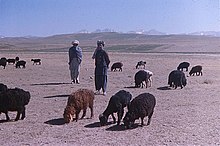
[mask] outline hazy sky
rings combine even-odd
[[[220,31],[220,9],[219,0],[0,0],[0,35],[5,36],[25,36],[29,35],[36,36],[46,36],[58,34],[74,33],[84,29],[90,31],[94,31],[97,29],[103,29],[108,28],[116,31],[125,32],[142,29],[146,30],[155,29],[162,32],[171,33],[188,33],[198,31]]]

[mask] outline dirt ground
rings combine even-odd
[[[111,64],[120,60],[124,64],[122,72],[108,72],[108,79],[107,96],[96,95],[94,103],[94,118],[89,119],[90,113],[88,108],[86,118],[65,125],[63,118],[63,114],[67,101],[68,95],[80,88],[95,89],[94,84],[94,61],[91,59],[92,53],[84,53],[81,67],[80,78],[80,84],[70,84],[70,76],[68,66],[68,53],[20,53],[16,54],[8,53],[1,53],[0,57],[13,58],[19,56],[21,60],[27,60],[27,65],[25,69],[17,69],[12,65],[8,65],[5,70],[0,65],[0,82],[5,84],[10,88],[18,87],[31,92],[31,98],[30,102],[26,107],[26,119],[24,120],[5,122],[5,114],[0,115],[0,146],[33,145],[84,145],[82,146],[90,145],[94,146],[99,145],[133,145],[197,145],[220,145],[220,101],[219,97],[220,89],[220,59],[219,55],[180,54],[156,53],[137,54],[121,53],[109,53]],[[140,120],[135,120],[136,126],[132,129],[125,129],[122,122],[120,126],[110,123],[106,126],[100,127],[98,117],[105,109],[111,96],[122,89],[128,91],[135,97],[141,93],[148,92],[154,95],[157,101],[154,114],[150,126],[140,127]],[[181,61],[187,61],[191,63],[190,67],[197,65],[203,65],[203,76],[188,76],[188,72],[184,72],[187,76],[187,84],[185,88],[169,89],[167,83],[168,74],[178,66]],[[134,74],[139,70],[134,67],[139,60],[147,61],[146,68],[154,73],[153,78],[153,86],[149,88],[131,88],[134,84]],[[31,58],[42,58],[42,65],[32,65]],[[9,115],[13,120],[17,114],[10,111]],[[109,117],[109,123],[113,119]],[[145,118],[145,123],[147,122],[147,118]]]

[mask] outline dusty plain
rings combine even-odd
[[[111,62],[110,66],[115,62],[120,61],[124,64],[122,72],[108,72],[108,79],[107,96],[96,95],[94,103],[94,118],[89,119],[90,113],[88,108],[86,118],[66,125],[63,120],[63,112],[67,102],[68,95],[80,88],[95,89],[94,84],[94,62],[91,58],[92,52],[84,52],[80,75],[80,84],[70,84],[70,78],[68,66],[68,56],[67,52],[55,53],[50,52],[46,53],[9,53],[5,52],[0,54],[0,57],[12,58],[19,56],[21,60],[27,60],[27,65],[25,69],[17,69],[12,65],[7,65],[5,70],[0,66],[0,82],[5,84],[10,88],[18,87],[31,92],[31,98],[30,102],[26,107],[26,119],[24,120],[5,122],[5,114],[0,115],[0,146],[35,145],[84,145],[82,146],[110,145],[114,146],[119,145],[140,145],[204,145],[220,145],[220,101],[219,97],[220,89],[220,56],[215,54],[159,53],[125,53],[109,52]],[[122,89],[129,91],[135,97],[141,93],[148,92],[155,95],[157,102],[152,120],[151,125],[142,127],[140,125],[140,120],[136,120],[134,129],[125,129],[122,122],[120,126],[113,124],[110,116],[108,126],[99,127],[98,115],[104,111],[111,96]],[[178,66],[181,61],[187,61],[191,63],[190,68],[195,65],[203,65],[203,76],[188,76],[188,72],[185,72],[188,83],[184,89],[177,88],[176,90],[168,88],[167,81],[168,74]],[[136,63],[141,60],[147,61],[146,68],[154,73],[153,78],[153,86],[149,88],[132,88],[134,85],[134,74],[139,70],[135,68]],[[42,65],[32,65],[31,58],[42,58]],[[9,116],[13,119],[16,117],[15,112],[10,112]],[[147,118],[145,118],[145,123],[147,122]]]

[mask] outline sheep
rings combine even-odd
[[[0,65],[1,67],[2,65],[4,70],[7,64],[7,60],[3,58],[1,58],[0,61]]]
[[[184,67],[185,68],[187,72],[188,70],[189,65],[190,67],[190,63],[188,62],[182,62],[178,65],[177,70],[183,71]]]
[[[8,111],[17,111],[17,115],[15,119],[15,121],[18,121],[20,119],[20,115],[22,115],[21,118],[22,120],[26,117],[25,112],[25,106],[29,103],[30,99],[31,96],[29,92],[19,88],[15,88],[13,89],[7,89],[7,90],[0,93],[0,114],[1,112],[5,113],[6,117],[6,121],[9,121],[10,119],[8,115]]]
[[[175,89],[179,86],[180,86],[182,90],[183,86],[186,86],[187,82],[187,80],[185,76],[184,72],[183,72],[179,70],[174,70],[169,74],[168,79],[168,85],[171,87],[175,87]]]
[[[24,69],[25,68],[26,62],[27,61],[21,60],[16,63],[16,68],[21,68],[21,65]]]
[[[114,117],[114,113],[117,113],[118,118],[117,125],[120,125],[120,123],[124,113],[124,107],[128,106],[127,107],[128,109],[130,102],[130,101],[132,97],[132,95],[128,92],[124,90],[121,90],[118,92],[110,98],[109,102],[107,107],[103,113],[99,115],[99,118],[101,126],[106,125],[108,120],[109,115],[111,115],[113,119],[113,122],[116,123],[116,118]]]
[[[38,65],[36,64],[41,65],[41,59],[31,59],[32,62],[33,60],[33,65],[35,64]]]
[[[0,83],[0,93],[6,91],[7,91],[8,88],[7,85]]]
[[[151,71],[147,70],[139,70],[135,75],[134,79],[135,77],[135,87],[140,88],[138,87],[142,87],[142,89],[144,85],[143,83],[144,81],[146,85],[146,89],[148,87],[148,83],[149,83],[149,87],[153,86],[152,85],[152,77],[153,73]]]
[[[145,68],[146,62],[144,61],[139,61],[136,66],[136,70],[137,68],[138,70],[139,66],[143,66],[143,68]]]
[[[192,74],[194,76],[195,73],[198,77],[201,73],[201,77],[202,75],[202,66],[200,65],[198,65],[193,67],[192,68],[189,73],[190,77]]]
[[[144,126],[144,117],[148,116],[148,120],[147,125],[150,125],[152,115],[153,115],[155,104],[156,106],[156,101],[155,96],[149,93],[142,93],[133,99],[130,104],[128,111],[125,116],[123,120],[125,127],[129,129],[130,128],[132,127],[136,119],[142,118],[141,119],[141,126]]]
[[[20,58],[17,56],[15,59],[16,62],[19,61]]]
[[[111,67],[111,71],[117,71],[117,69],[118,67],[119,71],[123,71],[122,70],[123,63],[119,62],[114,63]]]
[[[16,60],[14,59],[7,59],[8,64],[15,64]]]
[[[74,120],[73,118],[74,114],[76,118],[75,117],[76,123],[78,120],[80,111],[83,110],[83,114],[81,118],[82,120],[86,114],[87,107],[89,107],[91,111],[91,119],[93,116],[93,110],[94,96],[95,96],[93,91],[88,89],[78,89],[77,91],[72,93],[68,98],[67,106],[66,107],[63,114],[64,119],[65,123],[69,123]]]

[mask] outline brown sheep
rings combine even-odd
[[[80,89],[75,92],[74,92],[69,96],[66,108],[65,108],[63,116],[66,123],[70,123],[71,121],[76,120],[76,122],[77,122],[79,118],[79,114],[81,110],[83,110],[83,114],[81,118],[82,120],[86,114],[87,107],[89,107],[91,111],[91,119],[93,116],[93,110],[94,96],[94,92],[92,90],[84,89]],[[75,114],[75,119],[73,119],[73,117]]]

